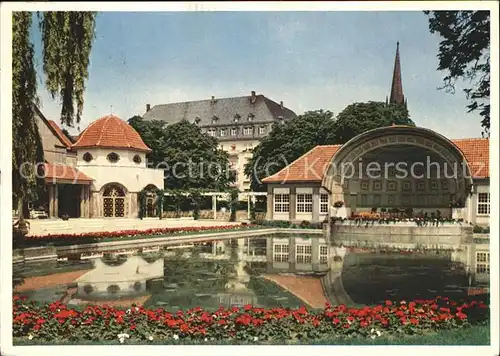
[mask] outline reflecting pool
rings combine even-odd
[[[439,295],[459,298],[466,295],[470,282],[463,268],[451,261],[450,256],[436,254],[432,256],[371,253],[347,253],[340,264],[333,265],[329,248],[323,237],[309,236],[274,235],[274,236],[247,238],[106,252],[89,252],[85,254],[58,256],[57,260],[46,262],[23,262],[13,264],[15,290],[33,300],[49,302],[59,300],[71,305],[106,303],[120,305],[140,304],[150,308],[160,307],[171,310],[192,308],[198,306],[209,309],[250,304],[265,307],[297,307],[304,304],[310,307],[322,307],[326,299],[334,305],[339,299],[327,292],[331,280],[324,277],[335,267],[341,274],[343,290],[354,304],[376,304],[388,299],[395,300],[429,298]]]

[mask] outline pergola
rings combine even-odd
[[[251,217],[251,203],[255,204],[257,196],[267,196],[267,192],[242,192],[238,194],[238,200],[243,201],[241,200],[247,199],[247,216],[249,220]],[[212,201],[213,219],[215,220],[217,217],[217,199],[220,198],[225,199],[230,198],[230,193],[224,192],[208,192],[200,194],[203,196],[212,196]],[[171,196],[173,195],[165,191],[164,196]],[[180,194],[187,196],[187,193]]]

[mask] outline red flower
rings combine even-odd
[[[369,324],[367,321],[364,320],[360,322],[360,326],[363,328],[367,327]]]
[[[350,328],[350,324],[347,323],[343,325],[343,328],[347,329]]]
[[[189,326],[186,324],[182,324],[180,327],[180,331],[184,333],[187,333],[189,330]]]
[[[132,331],[136,329],[136,325],[134,324],[130,326],[130,330]]]
[[[385,303],[386,306],[392,306],[393,305],[392,301],[388,300],[386,300]]]
[[[419,324],[419,320],[415,318],[410,318],[410,323],[413,325],[417,325]]]
[[[248,304],[246,305],[245,305],[243,309],[246,311],[250,311],[252,309],[252,305]]]
[[[332,321],[332,323],[336,325],[340,323],[340,319],[338,318],[334,318]]]
[[[461,320],[463,320],[467,318],[467,315],[465,313],[459,312],[455,315]]]

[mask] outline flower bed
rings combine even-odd
[[[49,243],[78,244],[95,242],[106,239],[121,239],[135,237],[139,237],[143,238],[168,235],[172,235],[192,233],[218,231],[216,232],[231,231],[236,231],[244,229],[255,228],[255,226],[247,224],[245,225],[240,225],[203,226],[183,227],[153,228],[145,230],[125,230],[106,232],[94,232],[75,234],[52,234],[36,236],[26,236],[22,243],[25,245],[37,245],[41,243]]]
[[[58,302],[44,305],[26,301],[23,297],[16,295],[13,299],[13,337],[43,342],[82,341],[91,339],[96,342],[108,340],[124,343],[128,340],[150,342],[154,340],[177,340],[194,341],[199,340],[267,342],[314,339],[364,337],[374,339],[383,335],[396,337],[450,329],[463,328],[488,319],[489,307],[481,301],[472,300],[458,302],[439,297],[433,300],[419,300],[396,303],[387,300],[384,305],[359,308],[349,308],[343,305],[333,307],[327,304],[323,311],[308,311],[304,306],[297,309],[280,308],[266,309],[253,307],[249,305],[242,308],[235,307],[228,309],[220,308],[214,312],[206,311],[198,307],[190,310],[171,313],[161,308],[153,310],[133,306],[126,310],[108,307],[88,306],[81,310],[70,309],[65,305]]]

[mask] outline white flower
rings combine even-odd
[[[130,308],[126,310],[126,313],[129,314],[131,313],[131,309]]]
[[[374,331],[376,330],[372,328],[370,331],[372,333],[376,332]]]
[[[152,341],[153,340],[153,336],[150,335],[148,338],[149,341]]]
[[[406,301],[403,300],[399,303],[402,304],[406,304]]]
[[[379,338],[382,334],[382,331],[381,333],[378,329],[376,332],[378,337],[379,335]]]
[[[173,338],[176,340],[180,339],[179,338],[179,336],[175,334],[174,333]]]
[[[369,337],[372,339],[375,339],[376,337],[377,336],[373,335]]]
[[[124,339],[122,338],[119,339],[120,344],[123,344],[124,343]]]
[[[258,341],[258,337],[254,337],[253,340],[254,342]]]
[[[29,340],[32,340],[33,339],[33,335],[30,334],[28,337]]]
[[[209,340],[206,338],[203,340],[206,342]]]

